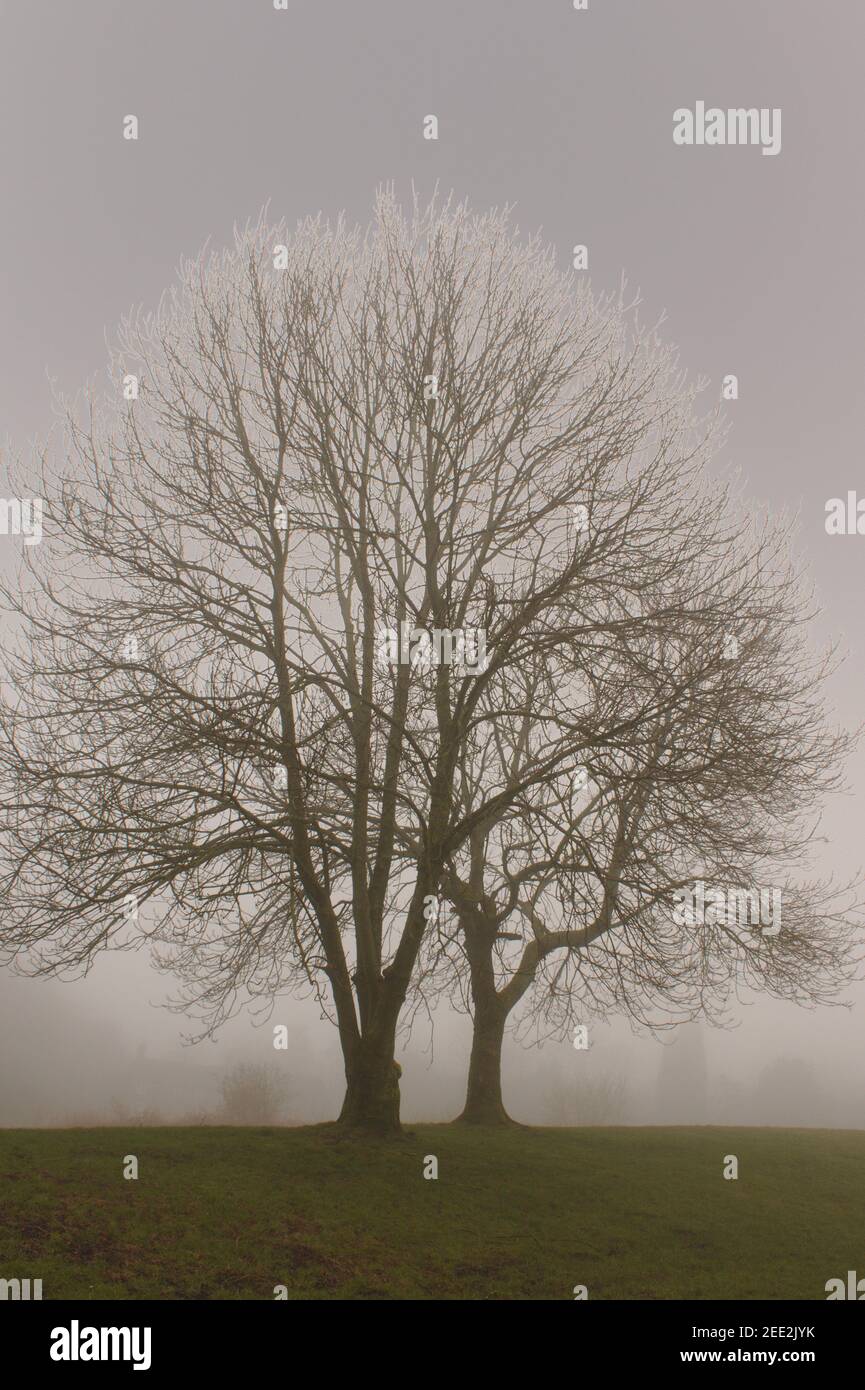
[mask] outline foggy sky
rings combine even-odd
[[[104,336],[132,304],[156,305],[181,255],[195,254],[208,237],[218,247],[268,200],[273,218],[339,213],[366,224],[377,184],[392,179],[401,198],[451,189],[478,210],[511,202],[524,232],[541,227],[567,266],[575,243],[586,243],[594,290],[613,289],[623,272],[643,294],[646,319],[666,311],[665,336],[679,345],[683,367],[710,377],[713,396],[726,372],[739,376],[740,399],[729,406],[733,428],[722,464],[742,468],[746,498],[799,514],[801,563],[813,573],[824,611],[819,631],[850,651],[830,690],[842,723],[858,724],[865,673],[861,616],[865,538],[824,534],[824,503],[864,484],[862,467],[865,291],[859,100],[865,13],[843,0],[639,0],[591,0],[588,13],[575,13],[569,0],[339,0],[273,10],[271,0],[81,0],[75,4],[6,0],[0,6],[0,135],[4,181],[0,435],[19,452],[51,426],[50,378],[72,393],[105,365]],[[239,1019],[214,1043],[182,1051],[183,1020],[156,1007],[172,990],[141,953],[101,957],[87,980],[67,985],[0,978],[0,1124],[50,1121],[107,1108],[120,1091],[133,1109],[153,1094],[167,1108],[205,1109],[214,1103],[220,1072],[237,1056],[274,1062],[270,1028]],[[595,1031],[588,1058],[568,1046],[506,1051],[504,1100],[516,1119],[554,1119],[552,1092],[580,1067],[628,1082],[631,1120],[689,1120],[761,1122],[863,1124],[861,987],[856,1011],[809,1011],[752,999],[732,1033],[704,1032],[708,1102],[665,1112],[662,1046],[619,1023]],[[337,1035],[312,1005],[284,1000],[271,1019],[295,1030],[284,1064],[291,1119],[332,1118],[342,1095]],[[402,1064],[405,1118],[446,1118],[460,1109],[468,1051],[467,1021],[438,1017],[432,1070],[423,1026]],[[783,148],[775,159],[753,148],[681,148],[672,141],[673,111],[696,103],[783,109]],[[865,751],[848,764],[851,794],[829,803],[814,868],[847,879],[860,867]],[[802,1084],[796,1114],[772,1110],[771,1066],[784,1058],[812,1067],[818,1090]],[[122,118],[132,112],[141,122],[138,142],[121,139]],[[13,564],[20,540],[0,535],[0,565]],[[156,1063],[172,1061],[183,1082],[173,1089]],[[423,118],[438,115],[439,140],[422,139]]]

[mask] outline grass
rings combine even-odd
[[[395,1143],[337,1140],[332,1129],[164,1128],[0,1131],[0,1277],[42,1278],[44,1299],[273,1299],[275,1285],[286,1284],[290,1299],[572,1299],[574,1285],[586,1284],[590,1299],[825,1299],[825,1281],[865,1267],[864,1132],[723,1128],[518,1129],[497,1131],[420,1124]],[[738,1181],[723,1180],[723,1159],[729,1153],[739,1157]],[[124,1155],[139,1160],[138,1181],[122,1178]],[[438,1180],[423,1179],[424,1157],[438,1157]]]

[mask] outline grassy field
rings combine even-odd
[[[392,1299],[572,1299],[574,1285],[585,1284],[591,1299],[825,1299],[825,1281],[865,1265],[865,1132],[707,1128],[525,1129],[491,1132],[439,1125],[413,1127],[405,1140],[389,1144],[336,1139],[328,1127],[292,1129],[182,1128],[0,1131],[0,1277],[42,1277],[44,1298],[272,1299],[275,1284],[287,1285],[289,1298]],[[723,1180],[723,1158],[738,1155],[739,1180]],[[123,1179],[123,1158],[138,1157],[139,1180]],[[424,1156],[438,1156],[438,1180],[423,1179]]]

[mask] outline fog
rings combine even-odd
[[[858,724],[865,673],[861,617],[863,538],[826,536],[823,505],[861,480],[863,420],[861,329],[865,308],[861,261],[863,210],[856,101],[865,17],[851,5],[820,32],[811,0],[734,0],[713,10],[665,1],[650,5],[602,5],[576,17],[565,0],[551,19],[537,6],[443,0],[433,8],[395,3],[305,9],[303,45],[280,41],[274,11],[215,1],[118,6],[108,0],[85,7],[17,6],[2,70],[7,276],[0,313],[6,326],[0,382],[1,430],[18,450],[51,426],[50,375],[71,392],[104,366],[103,334],[131,303],[156,304],[181,254],[194,254],[209,236],[217,246],[270,198],[272,215],[297,218],[322,209],[366,222],[377,182],[394,178],[399,195],[452,187],[479,209],[515,200],[521,227],[542,227],[567,264],[574,242],[590,244],[592,286],[609,290],[624,269],[643,292],[648,316],[667,310],[667,332],[690,372],[737,372],[742,383],[726,462],[742,465],[750,500],[799,514],[802,563],[813,573],[823,608],[819,634],[849,652],[830,689],[840,722]],[[223,1084],[244,1064],[269,1077],[272,1120],[299,1125],[336,1118],[344,1080],[336,1031],[311,1000],[277,999],[269,1019],[238,1015],[211,1041],[183,1043],[195,1025],[165,1008],[172,984],[143,954],[106,954],[77,982],[24,978],[0,970],[0,1126],[234,1121]],[[617,1018],[592,1022],[585,1051],[565,1039],[534,1048],[506,1042],[504,1087],[507,1110],[522,1123],[865,1126],[861,983],[843,997],[854,1007],[805,1010],[750,996],[735,1004],[726,1030],[692,1023],[655,1038]],[[462,1106],[470,1039],[469,1020],[443,1007],[400,1043],[404,1119],[451,1120]],[[672,111],[702,95],[784,109],[784,149],[776,160],[748,151],[675,150],[669,133]],[[829,805],[815,842],[814,872],[849,880],[860,868],[865,753],[846,769],[852,792]],[[139,113],[143,138],[131,149],[118,134],[125,111]],[[442,137],[432,146],[419,135],[425,111],[438,113]],[[312,53],[329,50],[326,101]],[[595,26],[591,53],[572,37],[582,22]],[[0,537],[0,565],[14,564],[12,537]],[[275,1023],[289,1030],[286,1050],[272,1046]]]
[[[223,1083],[241,1064],[261,1070],[271,1078],[270,1122],[288,1124],[315,1123],[335,1119],[342,1097],[342,1064],[336,1033],[311,1001],[278,1000],[269,1020],[253,1021],[248,1014],[228,1022],[215,1041],[183,1042],[194,1025],[161,1006],[171,993],[167,978],[149,968],[144,956],[104,956],[85,981],[65,983],[0,976],[0,1126],[154,1123],[217,1123],[225,1120]],[[588,1049],[577,1051],[569,1040],[527,1048],[510,1039],[504,1052],[505,1102],[514,1119],[530,1124],[689,1124],[865,1127],[865,1078],[861,1066],[861,1022],[853,1009],[804,1011],[788,1005],[756,1000],[729,1030],[687,1023],[658,1038],[633,1033],[621,1019],[588,1026]],[[399,1052],[405,1120],[451,1120],[462,1107],[470,1038],[467,1019],[441,1009],[431,1025],[422,1021]],[[275,1050],[273,1028],[278,1023],[288,1028],[288,1048]]]

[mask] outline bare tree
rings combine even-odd
[[[45,543],[27,549],[21,583],[5,591],[18,642],[6,655],[1,751],[2,947],[26,969],[84,971],[101,948],[149,943],[182,976],[206,1015],[220,1019],[244,991],[260,996],[309,985],[334,1014],[346,1065],[344,1124],[386,1133],[400,1128],[395,1033],[431,929],[427,904],[480,825],[518,813],[572,767],[584,744],[566,716],[553,740],[535,739],[509,783],[480,807],[464,803],[466,750],[515,727],[525,712],[525,671],[551,679],[583,639],[589,599],[620,637],[647,631],[677,558],[676,521],[698,517],[696,488],[713,432],[693,423],[693,397],[671,352],[638,323],[623,294],[597,299],[534,238],[519,238],[506,211],[473,217],[465,206],[418,206],[406,217],[385,190],[368,233],[311,219],[292,232],[263,220],[237,234],[233,248],[182,264],[179,281],[154,314],[130,314],[111,355],[109,392],[67,404],[64,446],[42,456]],[[630,713],[613,726],[624,749],[634,726]],[[632,523],[646,497],[656,508],[641,530]]]
[[[841,785],[842,762],[853,740],[829,727],[822,702],[833,653],[812,653],[807,642],[810,595],[789,562],[786,526],[751,520],[709,484],[696,514],[684,504],[676,517],[661,514],[657,492],[634,499],[628,540],[655,533],[658,559],[671,558],[657,586],[643,589],[631,622],[620,613],[611,621],[606,594],[575,594],[584,622],[579,642],[525,663],[520,672],[523,708],[463,749],[460,799],[472,832],[444,869],[443,894],[454,910],[452,929],[430,945],[432,965],[446,959],[457,975],[451,986],[474,1016],[473,1040],[464,1121],[507,1123],[501,1090],[501,1047],[508,1018],[523,1001],[523,1035],[562,1037],[599,1014],[624,1013],[644,1027],[701,1015],[721,1018],[731,993],[741,986],[808,1005],[831,1001],[855,972],[861,921],[854,887],[802,879],[824,796]],[[573,766],[527,787],[525,773],[558,744],[569,746]],[[507,814],[485,812],[513,790]]]

